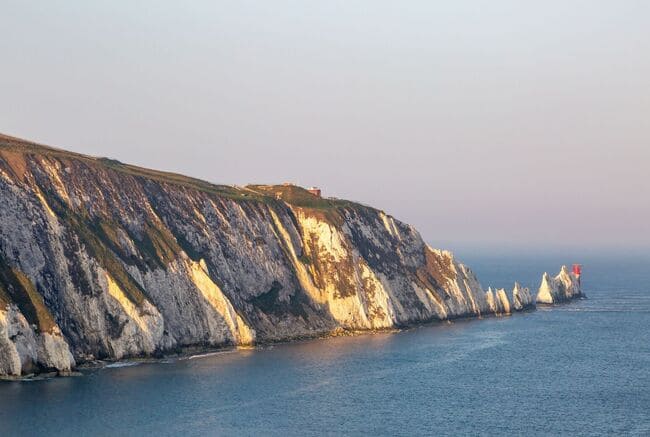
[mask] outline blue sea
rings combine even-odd
[[[650,257],[624,256],[576,258],[530,255],[466,255],[462,258],[476,271],[484,286],[511,286],[515,278],[536,290],[544,270],[555,273],[561,264],[577,261],[584,263],[583,287],[589,299],[508,317],[440,323],[399,332],[298,342],[251,350],[231,351],[146,363],[136,361],[85,371],[83,376],[28,382],[5,382],[0,384],[0,436],[87,435],[280,435],[284,436],[335,435],[411,436],[420,435],[650,435]]]

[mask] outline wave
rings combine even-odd
[[[207,352],[180,358],[180,360],[188,360],[206,358],[214,356],[229,354],[231,354],[237,352],[237,351],[238,350],[235,349],[231,350],[219,351],[211,352]]]
[[[132,361],[127,361],[123,362],[118,362],[109,364],[104,367],[108,368],[115,368],[132,367],[141,364],[140,362]]]
[[[610,305],[608,306],[574,307],[556,307],[548,308],[546,307],[538,308],[539,311],[546,312],[574,312],[597,313],[650,313],[650,308],[644,308],[646,307],[638,308],[631,307],[624,305]]]

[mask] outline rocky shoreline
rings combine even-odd
[[[117,360],[140,356],[161,356],[196,344],[215,349],[323,336],[333,332],[390,330],[429,322],[506,314],[531,308],[535,301],[530,292],[516,286],[513,291],[483,289],[476,275],[449,252],[429,247],[415,229],[380,210],[359,203],[326,197],[292,184],[235,186],[217,185],[184,176],[127,165],[111,159],[86,156],[0,135],[0,366],[0,375],[17,376],[37,373],[72,372],[79,364],[96,360]],[[562,273],[558,283],[548,278],[539,302],[574,296],[570,273]]]
[[[396,327],[368,330],[350,330],[338,329],[327,334],[300,337],[257,344],[253,346],[236,346],[215,348],[198,346],[191,346],[175,353],[152,356],[135,356],[117,360],[97,360],[79,363],[72,371],[56,371],[15,376],[9,375],[0,375],[0,382],[33,381],[45,380],[58,377],[75,377],[84,376],[84,371],[116,367],[129,367],[133,365],[161,363],[170,360],[177,360],[199,358],[216,354],[234,352],[245,350],[263,350],[276,345],[290,344],[309,341],[316,341],[330,338],[363,336],[386,333],[397,333],[429,326],[434,326],[446,323],[478,321],[485,317],[489,318],[509,316],[515,313],[505,313],[501,314],[488,314],[481,316],[460,316],[452,319],[442,320],[434,319],[415,324]],[[515,311],[522,313],[536,311],[536,305],[534,301]],[[518,282],[513,289],[513,302],[515,299],[515,290],[523,290]],[[580,298],[585,298],[584,294],[580,294]]]

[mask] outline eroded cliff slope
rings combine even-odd
[[[346,201],[319,198],[296,186],[220,186],[178,175],[137,168],[113,160],[94,158],[46,147],[0,135],[0,374],[18,375],[43,370],[67,371],[85,360],[151,355],[193,346],[215,347],[323,335],[341,330],[372,330],[422,322],[524,309],[532,304],[529,292],[518,289],[513,304],[503,290],[486,294],[470,269],[456,261],[451,253],[428,248],[416,230],[377,209]]]

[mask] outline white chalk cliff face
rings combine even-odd
[[[44,147],[10,137],[0,136],[0,376],[55,370],[63,373],[88,360],[161,355],[191,347],[225,347],[332,334],[345,330],[373,330],[455,318],[508,313],[532,307],[530,293],[516,286],[511,299],[503,290],[486,294],[473,272],[447,252],[429,248],[415,229],[376,209],[343,200],[321,199],[296,186],[220,186],[178,175],[163,173]]]
[[[516,311],[520,311],[533,308],[535,307],[535,301],[528,288],[522,288],[520,284],[516,282],[513,289],[512,294],[513,309]]]
[[[551,277],[548,273],[544,273],[540,287],[537,296],[537,303],[544,304],[551,304],[565,302],[576,298],[585,297],[582,291],[579,278],[565,266],[562,266],[560,273],[555,277]]]

